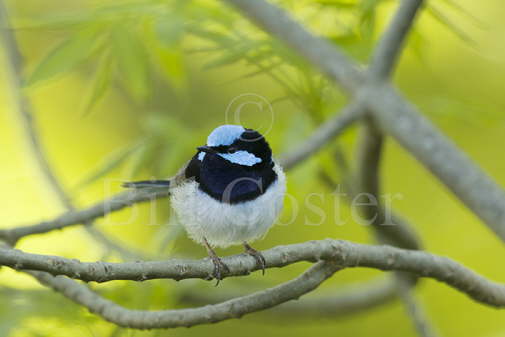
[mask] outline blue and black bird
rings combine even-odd
[[[226,247],[240,244],[244,245],[246,253],[252,255],[264,272],[265,261],[261,253],[252,248],[249,243],[264,236],[276,220],[282,209],[286,186],[286,179],[282,169],[273,159],[270,145],[259,132],[237,125],[222,125],[213,130],[208,137],[206,145],[198,147],[195,155],[171,181],[145,181],[128,183],[124,186],[139,188],[163,185],[170,188],[170,201],[179,221],[184,227],[190,238],[206,247],[209,255],[214,264],[214,277],[219,281],[228,268],[214,252],[213,247]]]

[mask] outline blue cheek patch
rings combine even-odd
[[[206,153],[205,152],[201,152],[197,155],[199,156],[197,157],[199,161],[203,161],[204,158]]]
[[[242,134],[245,130],[245,128],[239,125],[222,125],[213,130],[207,139],[207,145],[212,147],[223,146],[227,146],[232,144],[235,140],[239,139]]]
[[[241,150],[233,153],[219,153],[218,155],[222,157],[230,162],[241,165],[248,166],[252,166],[256,164],[261,162],[262,160],[254,155],[246,151]]]

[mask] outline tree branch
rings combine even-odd
[[[363,113],[363,106],[361,101],[357,100],[348,105],[339,113],[318,127],[312,134],[312,135],[301,144],[296,146],[294,150],[280,156],[279,163],[285,170],[289,170],[301,162],[314,154],[332,139],[338,136],[347,128],[358,119],[362,117]]]
[[[134,204],[169,196],[169,190],[165,188],[154,188],[152,189],[134,189],[123,192],[116,195],[111,198],[98,202],[87,208],[78,211],[65,213],[58,217],[52,220],[46,221],[33,225],[16,227],[11,229],[4,230],[0,230],[0,237],[11,243],[14,243],[25,236],[29,235],[45,233],[51,231],[65,228],[70,226],[82,224],[108,214],[114,211],[118,211]]]
[[[388,244],[407,249],[421,249],[421,243],[416,233],[412,230],[412,226],[406,221],[399,216],[384,208],[380,203],[379,197],[380,193],[380,161],[383,148],[383,137],[380,131],[370,121],[366,121],[361,132],[359,145],[357,153],[358,167],[358,172],[356,180],[357,187],[355,189],[361,193],[365,193],[374,197],[377,205],[370,205],[361,207],[361,211],[364,217],[370,220],[379,242]],[[386,212],[391,212],[390,216],[386,216]],[[354,197],[360,196],[357,193]]]
[[[383,80],[390,76],[397,62],[408,33],[412,26],[416,15],[423,4],[423,0],[402,0],[397,11],[394,16],[386,31],[382,36],[375,49],[369,68],[369,76],[374,79],[378,79]]]
[[[55,290],[71,300],[87,308],[92,312],[117,325],[129,328],[144,329],[186,327],[202,324],[213,323],[234,318],[239,318],[246,314],[266,309],[299,297],[315,289],[325,280],[332,276],[340,267],[333,263],[324,261],[316,264],[304,273],[294,279],[274,287],[241,297],[217,304],[191,309],[186,309],[151,311],[133,310],[127,309],[99,296],[84,285],[63,277],[54,277],[47,273],[30,271],[28,273],[35,277],[39,282]]]
[[[412,246],[408,246],[410,237],[402,235],[401,227],[395,226],[385,226],[383,210],[379,203],[380,185],[380,160],[382,156],[383,146],[383,135],[375,127],[374,123],[368,120],[363,126],[361,137],[361,141],[358,153],[358,180],[361,192],[369,193],[376,198],[376,207],[367,206],[360,208],[367,218],[373,218],[372,225],[378,241],[384,243],[388,243],[406,248],[415,249],[419,249],[419,245]],[[417,275],[398,272],[394,274],[397,286],[397,292],[406,309],[406,312],[411,319],[416,330],[419,336],[424,337],[431,337],[435,335],[426,318],[422,309],[415,299],[411,290],[417,281]]]
[[[450,259],[425,252],[399,249],[391,246],[376,246],[360,244],[339,240],[327,239],[284,246],[279,246],[263,252],[267,268],[281,267],[300,261],[315,262],[321,260],[333,261],[341,267],[366,267],[389,271],[401,271],[410,272],[422,277],[434,278],[459,290],[479,302],[499,307],[505,306],[505,285],[490,281]],[[9,249],[0,249],[0,264],[16,269],[26,269],[46,271],[55,275],[63,275],[86,281],[103,282],[113,280],[144,280],[160,278],[182,279],[193,278],[207,279],[214,269],[210,260],[184,260],[172,259],[164,261],[115,263],[95,262],[86,263],[54,256],[31,254]],[[253,258],[244,254],[224,258],[223,262],[229,266],[231,272],[224,276],[246,275],[258,268]]]
[[[411,319],[416,330],[421,337],[434,337],[439,336],[432,327],[425,313],[422,309],[421,305],[416,299],[411,286],[409,280],[402,277],[396,277],[397,291],[398,294],[401,299],[407,313]]]
[[[275,314],[274,319],[281,317],[285,317],[289,319],[309,319],[326,317],[332,319],[350,315],[366,310],[372,309],[390,302],[397,298],[397,286],[395,282],[388,278],[373,280],[344,286],[340,286],[334,290],[325,290],[324,294],[320,294],[316,296],[306,297],[297,301],[290,301],[273,308],[270,313]],[[199,292],[189,291],[183,291],[179,298],[180,303],[196,305],[205,305],[211,303],[218,303],[230,298],[241,296],[241,294],[230,294],[228,289],[226,295],[206,292],[205,293]]]

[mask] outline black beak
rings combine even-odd
[[[209,153],[213,154],[217,153],[217,151],[211,147],[207,146],[199,146],[201,147],[197,147],[197,150],[207,153]]]

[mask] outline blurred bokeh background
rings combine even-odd
[[[155,0],[120,1],[6,0],[10,23],[23,57],[23,93],[31,102],[35,122],[48,160],[62,185],[78,206],[85,206],[121,191],[120,183],[127,180],[170,177],[194,152],[214,127],[226,123],[240,123],[263,132],[277,155],[300,144],[316,126],[346,104],[346,98],[307,64],[218,1]],[[431,0],[422,13],[409,39],[394,79],[398,86],[426,115],[502,186],[505,181],[505,158],[503,151],[505,128],[503,82],[505,75],[505,3],[500,0],[479,1]],[[33,336],[219,336],[336,335],[349,336],[416,336],[402,305],[397,300],[360,313],[321,318],[309,312],[293,319],[267,311],[220,323],[184,329],[143,332],[118,329],[62,297],[38,285],[30,276],[4,268],[0,270],[0,336]],[[392,206],[413,223],[427,250],[450,257],[494,280],[505,280],[503,244],[418,163],[392,140],[388,140],[382,169],[384,192],[401,195]],[[100,218],[95,225],[133,255],[128,255],[98,243],[80,226],[23,239],[17,247],[28,252],[59,255],[86,261],[102,260],[115,261],[138,258],[205,257],[205,250],[187,239],[171,216],[167,199]],[[368,228],[353,221],[347,205],[342,200],[340,212],[335,207],[335,196],[320,178],[321,170],[338,182],[342,178],[332,156],[337,145],[352,166],[357,131],[354,127],[313,157],[288,173],[289,196],[281,222],[254,246],[262,250],[273,246],[329,237],[361,242],[373,242]],[[4,49],[0,52],[0,201],[2,212],[1,229],[30,224],[59,215],[65,210],[36,163],[20,113]],[[276,1],[314,31],[331,39],[353,57],[365,64],[377,39],[398,3],[390,0],[287,0]],[[204,280],[131,282],[112,282],[92,287],[126,307],[154,310],[189,306],[182,294],[229,296],[275,285],[299,274],[309,265],[302,263],[285,268],[226,280],[217,288]],[[505,313],[474,302],[462,294],[432,280],[423,280],[415,292],[437,330],[444,336],[505,337]],[[381,272],[363,269],[342,270],[309,297],[329,293],[356,282],[381,277]],[[327,216],[323,218],[306,205],[309,193],[321,193],[322,199],[311,199]],[[236,247],[218,252],[224,255],[240,252]],[[335,216],[345,221],[337,226]]]

